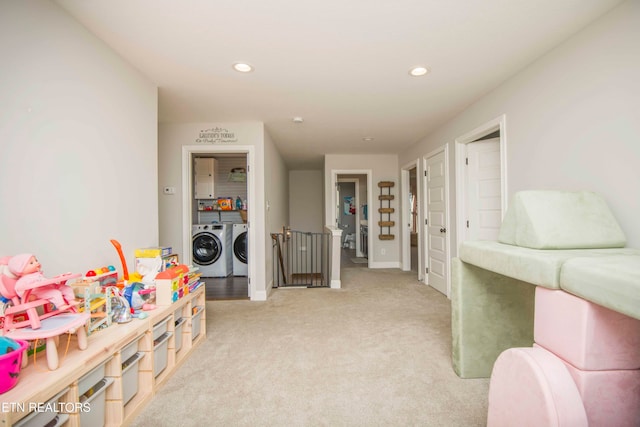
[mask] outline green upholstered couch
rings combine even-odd
[[[500,353],[508,348],[533,346],[534,286],[563,290],[595,303],[640,320],[640,249],[626,248],[626,238],[602,197],[592,192],[542,191],[524,191],[515,194],[503,221],[498,241],[468,241],[461,245],[458,258],[452,260],[452,359],[455,372],[462,378],[489,377],[494,363]]]

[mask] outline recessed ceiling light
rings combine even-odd
[[[233,68],[237,71],[239,72],[246,73],[253,71],[253,67],[250,64],[238,62],[233,64]]]
[[[291,120],[295,123],[302,123],[304,121],[302,117],[295,117]]]
[[[362,140],[368,142],[372,141],[375,139],[372,137],[363,137]]]
[[[424,75],[428,74],[430,70],[428,67],[422,66],[415,66],[409,70],[409,74],[414,77],[424,76]]]

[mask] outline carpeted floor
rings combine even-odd
[[[416,281],[414,273],[397,270],[370,270],[363,267],[342,270],[342,289],[276,289],[266,302],[236,301],[207,301],[207,338],[157,393],[153,400],[133,422],[134,426],[474,426],[484,426],[486,422],[488,379],[458,379],[451,366],[450,301],[436,291]]]

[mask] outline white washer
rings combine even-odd
[[[231,224],[197,224],[192,226],[192,249],[193,263],[198,267],[203,277],[228,277],[232,272],[233,267],[232,244],[232,229]]]
[[[248,233],[247,224],[241,223],[233,224],[233,276],[248,276]]]

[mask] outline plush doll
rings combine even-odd
[[[9,271],[15,275],[18,279],[15,285],[15,292],[22,298],[25,291],[36,282],[48,280],[41,271],[41,266],[36,257],[31,254],[21,254],[12,257],[8,263]],[[31,294],[39,298],[49,300],[59,310],[63,310],[75,305],[75,296],[72,288],[62,283],[53,283],[42,286],[32,288]]]

